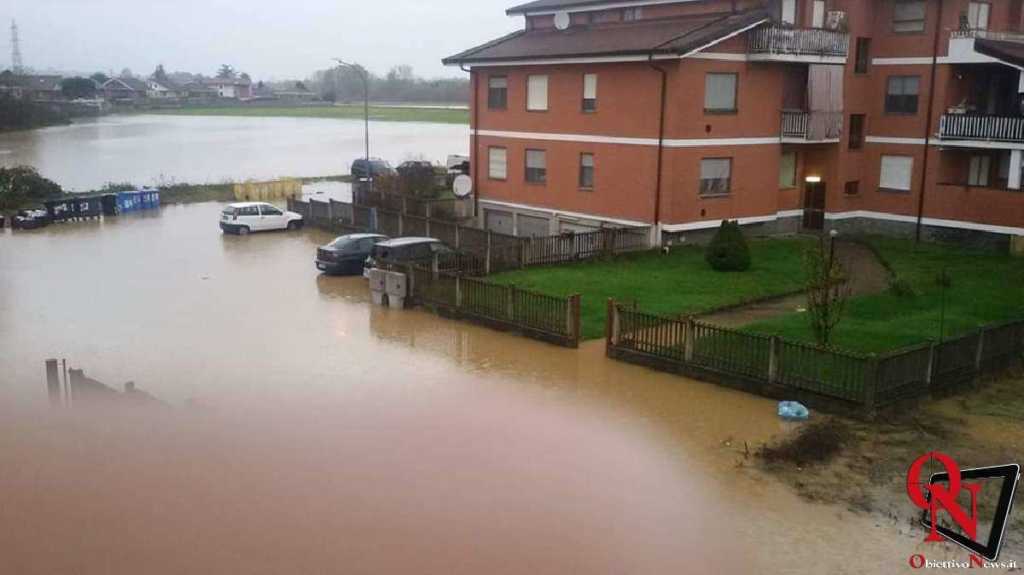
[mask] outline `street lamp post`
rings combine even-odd
[[[363,83],[364,91],[364,123],[365,167],[371,193],[373,190],[373,176],[370,161],[369,134],[369,80],[367,70],[358,64],[349,63],[335,57],[335,60],[340,66],[350,68],[358,73]]]

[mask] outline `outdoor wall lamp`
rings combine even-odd
[[[821,178],[822,177],[814,175],[816,176],[806,176],[805,178],[805,182],[808,183],[817,183],[821,182]]]

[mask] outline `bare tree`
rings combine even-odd
[[[830,346],[834,331],[842,318],[849,295],[849,289],[843,268],[834,256],[834,238],[827,239],[822,236],[816,246],[811,247],[804,253],[805,281],[807,300],[807,311],[813,333],[818,344],[822,346]]]

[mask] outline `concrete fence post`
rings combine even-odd
[[[516,289],[514,285],[509,285],[506,289],[506,314],[509,320],[514,321],[515,319],[515,293]]]
[[[327,217],[329,224],[333,226],[334,222],[333,211],[333,200],[328,200],[327,205]]]
[[[404,235],[404,212],[399,211],[398,216],[398,236]]]
[[[685,333],[684,354],[684,360],[688,363],[692,363],[694,355],[695,331],[695,320],[691,317],[687,318]]]
[[[58,362],[57,359],[46,359],[45,364],[48,397],[51,406],[59,406],[61,403],[61,386],[59,376]]]
[[[573,347],[577,347],[581,336],[580,313],[580,294],[574,294],[569,296],[567,310],[567,330]]]
[[[485,269],[485,275],[490,275],[491,271],[492,243],[492,234],[491,230],[487,230],[486,234]]]
[[[768,381],[771,385],[777,383],[779,371],[779,347],[780,341],[778,336],[771,336],[769,342],[770,342],[769,349]]]
[[[461,276],[456,275],[455,280],[455,306],[457,309],[462,307],[462,298],[463,296],[462,291],[462,287]]]
[[[975,371],[978,375],[981,373],[984,348],[984,342],[987,329],[983,328],[978,331],[978,339],[975,357]]]
[[[873,355],[869,361],[869,367],[867,375],[864,382],[862,401],[865,412],[869,415],[874,414],[875,404],[875,399],[879,374],[879,359]]]
[[[432,277],[434,281],[437,281],[439,274],[439,253],[434,253],[432,257],[431,269],[432,273]]]
[[[454,239],[455,244],[454,246],[457,250],[461,248],[460,228],[460,224],[455,224]]]
[[[929,347],[928,361],[926,366],[924,379],[926,386],[930,388],[932,384],[937,356],[936,350],[937,346],[933,341]]]
[[[428,237],[432,236],[431,235],[431,221],[429,217],[429,215],[425,220],[425,235]],[[429,208],[429,203],[428,205],[428,210]]]

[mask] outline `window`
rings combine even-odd
[[[893,8],[893,14],[892,27],[894,32],[921,32],[925,31],[926,4],[924,0],[897,0]]]
[[[783,24],[787,24],[791,26],[795,25],[796,21],[796,0],[782,0],[780,11],[781,9],[780,19]]]
[[[591,112],[596,111],[597,105],[597,74],[584,74],[583,81],[583,91],[582,110],[585,112]]]
[[[268,205],[261,205],[260,208],[262,215],[267,216],[276,216],[283,215],[282,212],[275,207]]]
[[[527,111],[548,111],[548,76],[544,75],[531,75],[527,77]]]
[[[870,59],[871,38],[858,37],[856,40],[855,55],[855,65],[854,72],[857,73],[862,74],[867,72]]]
[[[583,189],[593,189],[594,185],[594,155],[591,153],[582,153],[580,156],[579,181],[579,187]]]
[[[817,28],[819,29],[824,27],[825,19],[825,0],[814,0],[812,6],[812,28]]]
[[[707,73],[705,79],[705,112],[720,113],[733,113],[737,112],[736,100],[737,75],[732,73]]]
[[[973,186],[988,186],[991,167],[991,157],[987,155],[976,155],[971,157],[970,161],[968,179],[968,185]]]
[[[507,179],[507,152],[506,148],[500,147],[489,147],[489,166],[488,175],[490,179],[503,180]]]
[[[865,118],[865,114],[850,114],[848,150],[860,150],[863,146],[863,137]]]
[[[546,153],[542,150],[528,150],[526,152],[525,178],[527,182],[534,183],[544,183],[546,180]]]
[[[779,180],[779,189],[795,188],[796,184],[797,157],[795,152],[783,152],[780,159]]]
[[[891,114],[916,114],[918,105],[919,80],[919,76],[889,76],[887,84],[887,90],[885,102],[885,112]]]
[[[729,194],[731,187],[731,158],[708,158],[701,160],[700,171],[700,195],[711,196]]]
[[[622,15],[622,21],[629,21],[640,20],[642,17],[642,8],[638,7],[634,8],[627,8],[623,10]]]
[[[507,88],[508,82],[507,77],[501,76],[493,76],[488,78],[488,108],[494,110],[506,109],[507,105]]]
[[[884,155],[881,157],[880,178],[879,187],[884,190],[907,191],[911,189],[913,158],[908,156],[894,156]]]
[[[259,212],[257,206],[253,205],[240,207],[238,211],[238,215],[243,216],[259,216]]]
[[[989,25],[990,4],[986,2],[970,2],[968,8],[968,25],[971,30],[987,30]]]
[[[857,195],[859,192],[859,181],[849,181],[845,183],[844,190],[845,195]]]

